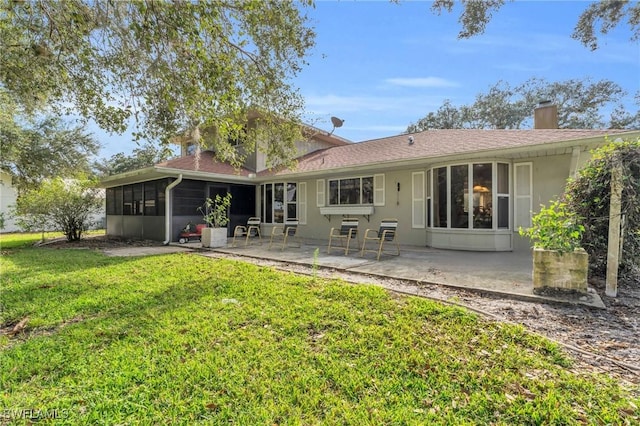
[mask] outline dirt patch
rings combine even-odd
[[[366,275],[323,268],[314,269],[310,266],[217,253],[207,252],[209,256],[231,258],[290,271],[327,278],[340,278],[353,283],[369,283],[382,286],[390,290],[406,294],[410,294],[464,306],[493,319],[522,325],[528,329],[552,339],[565,346],[575,357],[576,361],[574,369],[578,372],[603,372],[628,383],[640,384],[640,283],[627,281],[619,283],[617,299],[605,296],[605,283],[601,280],[594,280],[589,284],[601,297],[606,306],[605,310],[578,305],[539,303],[506,298],[487,293],[444,286]],[[45,247],[56,248],[85,248],[102,250],[122,247],[159,245],[155,241],[120,239],[99,236],[87,238],[76,242],[57,241],[48,243]]]
[[[58,249],[94,249],[99,250],[126,247],[149,247],[159,245],[158,241],[110,237],[103,235],[96,236],[88,236],[76,241],[68,241],[64,238],[59,238],[39,243],[38,246],[47,248]]]

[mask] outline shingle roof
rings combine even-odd
[[[446,129],[448,130],[430,130],[412,134],[406,134],[335,147],[314,152],[300,158],[295,172],[308,172],[346,167],[423,158],[430,158],[494,150],[544,145],[568,141],[602,137],[627,132],[629,130],[585,130],[563,129],[505,130]],[[273,174],[277,175],[291,173],[292,169],[259,173],[261,176]],[[409,143],[408,138],[413,137],[413,144]]]
[[[216,159],[214,153],[210,151],[202,151],[199,158],[193,155],[177,158],[156,164],[155,167],[160,168],[166,168],[190,171],[229,175],[244,176],[248,176],[252,171],[243,167],[237,168],[226,162]]]

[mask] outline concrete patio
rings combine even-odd
[[[313,266],[362,275],[385,277],[421,284],[433,284],[499,295],[509,298],[539,302],[580,304],[604,309],[605,305],[596,292],[592,291],[578,297],[572,296],[551,296],[534,294],[532,280],[532,258],[530,253],[512,252],[478,252],[434,249],[426,247],[400,246],[401,256],[385,254],[377,262],[375,253],[366,253],[363,258],[356,247],[345,256],[341,250],[336,249],[327,254],[327,241],[317,240],[298,241],[299,247],[289,246],[283,249],[281,242],[269,249],[269,239],[254,240],[245,246],[242,240],[233,248],[231,237],[226,247],[209,249],[203,247],[199,241],[184,244],[172,243],[167,246],[128,247],[105,250],[105,254],[112,256],[135,256],[154,255],[193,250],[205,256],[224,254],[309,266]]]
[[[401,246],[401,256],[385,254],[377,262],[375,253],[367,253],[361,258],[359,249],[351,250],[347,256],[343,255],[344,250],[334,250],[328,255],[326,241],[318,240],[305,240],[299,247],[289,246],[281,250],[282,243],[269,249],[268,239],[263,238],[260,244],[256,239],[245,246],[243,241],[232,247],[230,239],[227,247],[210,249],[217,253],[227,253],[239,256],[271,260],[324,268],[328,268],[346,272],[387,277],[421,283],[435,284],[513,297],[525,300],[581,304],[601,308],[605,307],[598,294],[592,291],[579,297],[545,296],[533,294],[532,273],[532,258],[530,253],[504,252],[477,252],[433,249],[427,247]]]

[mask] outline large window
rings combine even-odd
[[[432,170],[433,180],[428,184],[430,195],[427,199],[429,216],[433,218],[433,227],[465,229],[509,229],[510,206],[509,193],[509,165],[505,163],[494,163],[488,162],[440,167]]]
[[[371,177],[345,178],[345,179],[329,180],[329,205],[350,205],[373,204],[374,200],[373,190],[374,188],[374,179],[372,175]]]
[[[261,185],[262,202],[261,203],[262,214],[265,223],[284,223],[285,220],[298,219],[298,207],[297,203],[298,199],[297,188],[297,184],[290,182],[286,183],[271,183]]]

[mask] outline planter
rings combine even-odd
[[[582,249],[578,249],[572,252],[566,252],[562,253],[554,250],[548,250],[535,248],[533,252],[533,289],[534,293],[544,292],[546,290],[558,290],[574,292],[587,292],[588,262],[588,254]]]
[[[201,235],[202,246],[212,248],[219,247],[223,247],[227,245],[227,228],[212,228],[208,227],[203,229],[202,230],[202,237]]]

